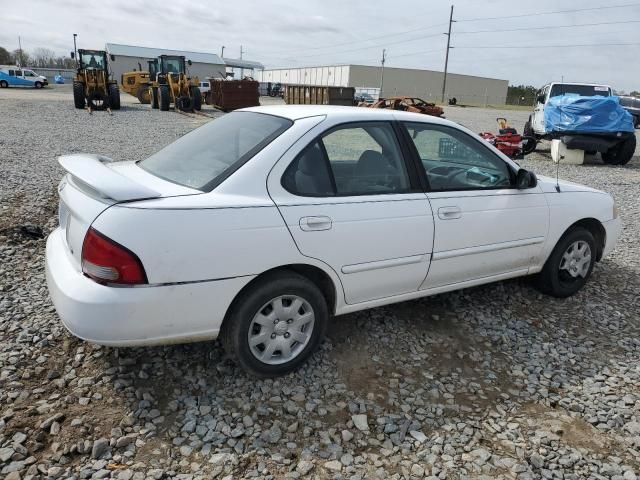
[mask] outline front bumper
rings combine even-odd
[[[254,277],[250,276],[221,280],[171,285],[131,287],[111,287],[95,283],[80,272],[75,261],[71,258],[63,238],[63,231],[58,227],[48,236],[46,251],[46,279],[52,301],[65,327],[76,337],[103,345],[118,346],[152,345],[189,342],[216,338],[229,305],[236,294]]]
[[[619,217],[608,221],[601,224],[605,227],[606,235],[605,243],[602,256],[603,258],[609,254],[614,248],[616,244],[619,237],[621,231],[622,225],[621,219]]]

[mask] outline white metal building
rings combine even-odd
[[[187,70],[190,76],[199,78],[212,77],[224,78],[227,72],[237,69],[245,75],[253,75],[254,69],[264,68],[260,63],[242,59],[223,59],[216,54],[209,53],[173,50],[107,43],[105,48],[109,56],[113,54],[113,59],[109,60],[113,78],[120,82],[122,73],[135,70],[148,70],[147,60],[154,59],[161,55],[175,55],[184,56],[187,60],[191,60],[192,64],[187,66]]]
[[[255,74],[257,81],[274,83],[353,87],[359,90],[379,88],[381,83],[382,68],[378,66],[350,65],[337,65],[333,66],[304,67],[299,68],[264,70]],[[443,72],[415,69],[385,67],[382,96],[413,96],[433,101],[440,101],[442,93]],[[449,73],[447,79],[446,98],[456,98],[459,103],[482,104],[506,104],[508,80]]]

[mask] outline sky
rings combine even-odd
[[[345,64],[379,65],[383,47],[386,51],[386,66],[443,70],[451,2],[438,0],[354,0],[254,1],[240,0],[217,2],[174,0],[165,3],[154,0],[117,0],[109,1],[79,0],[0,0],[0,45],[10,50],[18,49],[18,34],[26,52],[42,46],[65,56],[73,49],[73,33],[78,33],[78,48],[103,49],[106,42],[183,50],[219,53],[225,45],[225,57],[239,57],[241,45],[244,58],[261,62],[268,68]],[[541,85],[556,80],[605,83],[617,90],[640,90],[640,1],[626,0],[539,0],[532,2],[493,0],[455,0],[449,64],[450,72],[506,79],[512,84]],[[538,14],[561,11],[556,14]]]

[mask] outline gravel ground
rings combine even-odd
[[[335,318],[320,351],[298,372],[276,380],[254,380],[227,360],[217,342],[165,347],[117,349],[94,346],[71,337],[61,325],[47,295],[43,265],[45,240],[20,228],[26,225],[41,227],[45,236],[56,225],[56,186],[62,174],[55,159],[59,154],[84,151],[105,154],[117,160],[141,159],[206,120],[157,111],[128,101],[115,115],[74,111],[68,91],[38,92],[0,90],[0,477],[8,480],[85,478],[148,479],[269,478],[594,479],[635,479],[640,472],[640,390],[638,294],[640,290],[640,161],[636,158],[627,167],[608,167],[595,160],[584,166],[560,166],[560,176],[614,193],[625,225],[617,250],[597,267],[587,287],[573,298],[559,300],[540,295],[524,280],[508,281]],[[495,131],[495,117],[505,115],[520,130],[528,115],[524,112],[448,107],[447,116],[476,130]],[[539,173],[556,174],[544,149],[521,163]]]

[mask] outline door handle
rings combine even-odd
[[[330,217],[324,216],[313,216],[309,217],[304,217],[300,218],[299,222],[300,228],[304,231],[319,231],[328,230],[332,228],[332,221]]]
[[[443,220],[457,219],[461,218],[462,212],[460,207],[454,206],[447,206],[438,208],[438,217]]]

